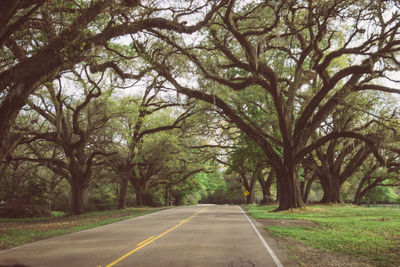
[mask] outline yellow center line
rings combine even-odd
[[[184,219],[182,220],[181,220],[179,224],[183,224],[183,223],[187,222],[188,219]]]
[[[119,258],[104,267],[109,267],[113,266],[137,251],[151,243],[165,235],[188,221],[193,218],[206,209],[206,207],[198,211],[188,218],[186,219],[181,220],[178,224],[170,228],[164,232],[155,237],[153,236],[137,244],[137,247]]]
[[[148,241],[154,238],[154,236],[152,236],[138,243],[137,246],[139,246]]]

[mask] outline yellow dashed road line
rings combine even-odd
[[[178,224],[170,228],[164,232],[155,237],[153,236],[150,237],[138,243],[136,248],[127,253],[109,264],[105,267],[109,267],[113,266],[137,251],[151,243],[163,236],[172,231],[183,224],[187,222],[191,219],[193,218],[206,209],[206,207],[198,211],[193,214],[193,215],[186,219],[181,220]]]

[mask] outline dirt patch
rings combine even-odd
[[[255,220],[257,221],[265,226],[289,226],[287,227],[294,226],[302,226],[317,227],[319,226],[315,223],[310,221],[302,220],[297,220],[279,219],[259,219]]]

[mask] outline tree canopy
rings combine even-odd
[[[0,115],[0,173],[5,181],[18,174],[15,164],[22,161],[36,173],[46,168],[55,176],[64,178],[70,184],[72,213],[81,213],[93,184],[117,182],[117,192],[110,198],[118,199],[118,208],[124,208],[131,192],[136,194],[136,204],[144,205],[147,193],[153,202],[167,203],[172,194],[185,200],[181,191],[199,200],[210,185],[209,177],[215,177],[220,192],[238,189],[232,177],[241,177],[241,187],[252,192],[259,182],[264,201],[271,198],[271,184],[276,183],[275,194],[281,210],[302,207],[314,183],[320,184],[323,192],[322,202],[341,202],[342,185],[351,183],[356,203],[382,188],[399,186],[399,134],[400,114],[398,109],[399,81],[395,78],[400,68],[400,6],[398,1],[349,1],[345,0],[297,1],[288,0],[276,1],[195,0],[187,1],[104,1],[8,0],[2,2],[0,8]],[[224,181],[235,185],[220,185],[226,163],[229,167]]]

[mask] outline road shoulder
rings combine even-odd
[[[319,249],[310,247],[299,241],[293,238],[287,237],[274,237],[264,228],[267,226],[276,226],[276,225],[289,227],[302,225],[307,226],[318,226],[314,223],[300,220],[294,220],[254,219],[249,216],[263,237],[277,255],[285,267],[295,266],[308,267],[318,267],[322,266],[327,267],[373,267],[369,263],[351,258],[348,256],[343,254],[324,251]]]
[[[289,255],[289,250],[285,247],[281,246],[281,245],[278,240],[273,237],[272,236],[268,231],[264,229],[264,224],[252,218],[245,208],[243,210],[247,215],[249,218],[253,223],[261,235],[279,259],[283,266],[288,267],[292,267],[299,266]]]

